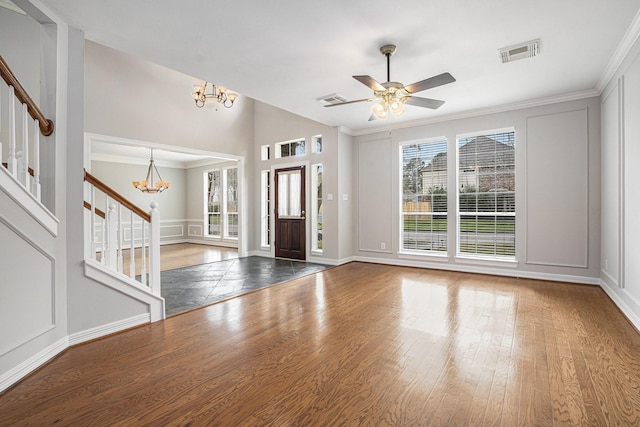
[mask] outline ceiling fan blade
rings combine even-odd
[[[374,100],[374,98],[363,98],[365,99],[361,99],[349,101],[338,103],[325,105],[324,107],[331,107],[344,105],[362,102],[368,102]]]
[[[413,96],[408,96],[403,98],[405,104],[408,104],[425,108],[436,109],[443,105],[445,101],[426,98],[417,97]]]
[[[443,85],[451,83],[457,81],[450,73],[444,73],[406,86],[405,85],[405,90],[410,93],[415,93]]]
[[[365,85],[371,89],[375,91],[381,91],[385,90],[385,87],[381,85],[381,84],[371,77],[367,75],[357,75],[359,76],[354,76],[352,77]]]

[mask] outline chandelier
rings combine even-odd
[[[227,108],[231,108],[238,95],[235,93],[227,92],[227,88],[206,82],[202,85],[194,85],[192,96],[197,107],[202,108],[208,99],[216,100],[220,104]]]
[[[155,165],[153,157],[153,148],[151,150],[150,162],[145,180],[141,181],[133,181],[132,184],[133,186],[143,192],[148,193],[159,193],[169,188],[170,186],[170,182],[162,180],[157,168]],[[157,176],[157,180],[154,184],[154,171]]]

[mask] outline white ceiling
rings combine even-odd
[[[72,25],[85,31],[88,39],[144,58],[195,77],[228,87],[242,96],[247,96],[331,126],[344,126],[356,132],[364,132],[371,129],[439,119],[549,98],[572,98],[598,94],[609,65],[640,7],[638,0],[541,0],[535,1],[509,0],[402,0],[394,2],[374,0],[323,0],[233,1],[195,0],[188,2],[161,0],[127,1],[41,0]],[[371,91],[350,76],[362,74],[370,75],[382,83],[386,80],[386,63],[378,48],[387,43],[397,44],[398,50],[391,60],[391,79],[406,85],[448,71],[458,80],[454,83],[419,93],[420,96],[445,100],[444,106],[434,111],[408,105],[405,116],[368,123],[371,103],[325,108],[315,99],[335,92],[350,100],[371,97]],[[502,65],[497,49],[537,38],[541,38],[541,54],[537,57]]]

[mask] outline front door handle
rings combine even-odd
[[[306,219],[306,213],[303,209],[303,211],[301,211],[301,215],[300,219],[302,220]]]

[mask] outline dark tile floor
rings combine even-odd
[[[217,302],[238,295],[320,271],[328,267],[326,265],[252,256],[247,257],[204,264],[161,272],[161,295],[165,298],[166,316],[180,313]]]

